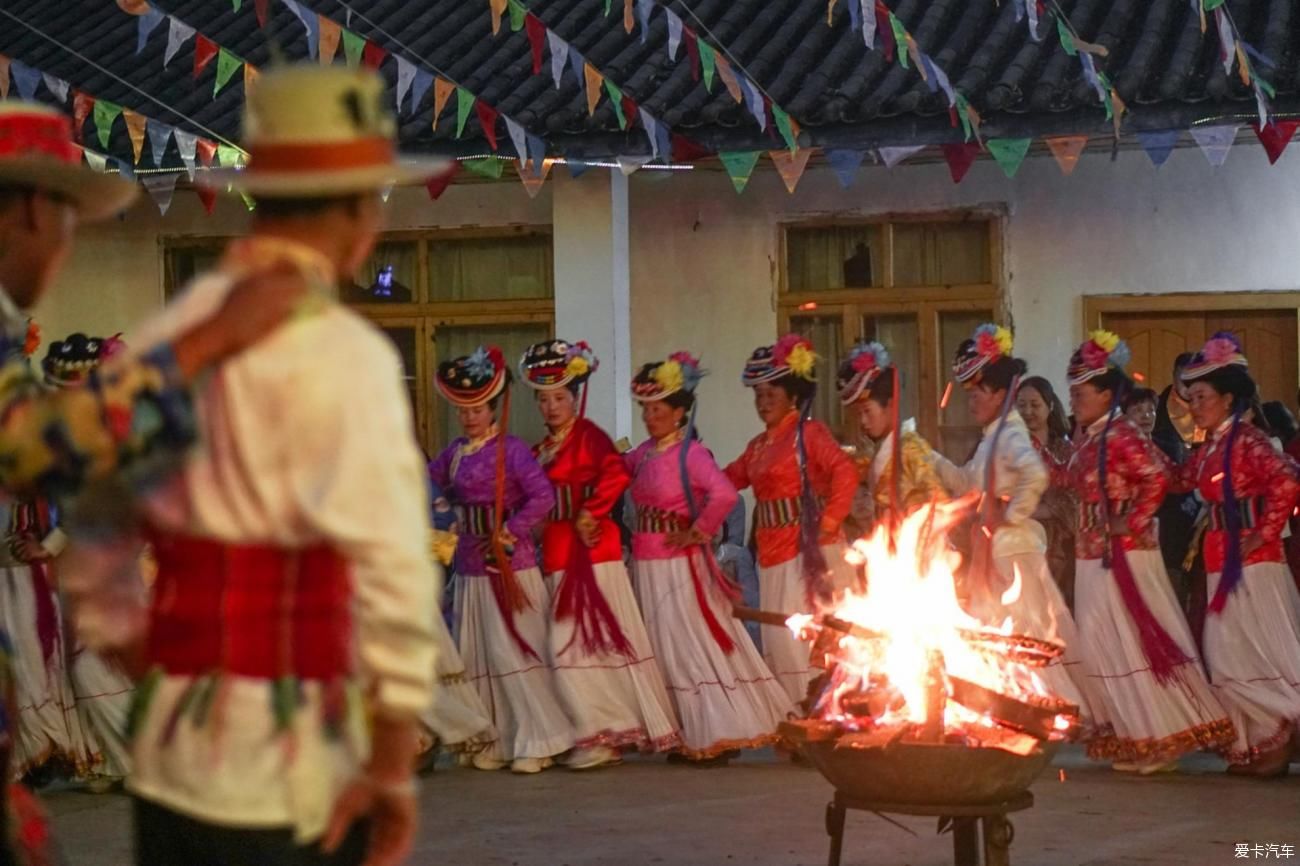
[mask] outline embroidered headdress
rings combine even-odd
[[[1094,330],[1089,335],[1089,339],[1079,346],[1071,357],[1067,371],[1067,378],[1070,385],[1078,385],[1104,375],[1112,370],[1123,371],[1131,359],[1131,353],[1127,344],[1114,333],[1104,330]]]
[[[770,382],[792,375],[809,382],[816,382],[816,363],[818,359],[810,340],[797,334],[787,334],[770,346],[763,346],[754,350],[742,373],[742,383],[749,388],[762,383]]]
[[[883,373],[890,369],[892,361],[886,348],[879,342],[858,342],[851,350],[848,357],[842,362],[838,370],[837,383],[841,404],[847,406],[857,401]]]
[[[633,398],[642,404],[662,400],[680,391],[694,392],[705,373],[700,366],[699,359],[684,351],[677,351],[664,360],[646,367],[634,378],[631,388]]]
[[[952,369],[953,375],[960,384],[975,380],[984,368],[1004,357],[1010,357],[1013,347],[1012,333],[1004,327],[989,323],[978,326],[971,338],[963,342],[959,348]]]
[[[471,407],[488,403],[504,391],[508,382],[508,368],[502,351],[494,346],[480,346],[471,354],[440,363],[435,383],[439,392],[453,405],[461,407]]]
[[[598,369],[599,363],[590,346],[584,341],[573,343],[557,339],[534,344],[525,351],[519,363],[519,369],[522,379],[530,388],[540,391],[554,390],[575,384],[580,386]]]

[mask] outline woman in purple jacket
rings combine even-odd
[[[536,773],[553,764],[553,757],[570,749],[574,743],[571,725],[558,700],[551,668],[546,660],[546,594],[531,535],[552,508],[556,499],[550,482],[526,443],[502,431],[497,412],[508,418],[510,373],[500,349],[482,346],[471,355],[440,364],[435,387],[456,409],[463,433],[428,466],[431,481],[443,489],[461,512],[455,568],[458,643],[468,676],[489,709],[499,736],[495,744],[473,758],[474,767],[499,770],[508,764],[515,773]]]

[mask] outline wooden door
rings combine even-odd
[[[1174,362],[1181,353],[1197,351],[1206,340],[1206,313],[1202,311],[1182,312],[1151,312],[1106,314],[1103,319],[1103,327],[1116,333],[1127,342],[1132,352],[1129,371],[1144,378],[1147,387],[1161,391],[1171,383]]]
[[[1231,331],[1241,340],[1250,365],[1251,375],[1259,387],[1262,401],[1278,400],[1292,407],[1297,395],[1297,319],[1295,310],[1265,310],[1225,314],[1212,314],[1207,317],[1207,331],[1211,333],[1222,330]]]

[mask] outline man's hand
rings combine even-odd
[[[598,520],[585,510],[581,510],[575,520],[575,529],[582,543],[589,548],[594,548],[598,543],[600,536],[600,525]]]
[[[49,553],[34,535],[24,535],[11,540],[11,550],[16,558],[25,563],[33,563],[42,562],[51,558]]]
[[[173,347],[178,365],[185,380],[190,381],[200,372],[251,346],[277,328],[293,315],[309,292],[309,287],[302,273],[288,262],[281,262],[251,274],[236,283],[216,313],[181,336]]]
[[[409,719],[396,719],[380,715],[374,721],[371,761],[364,776],[348,785],[337,801],[323,842],[324,851],[331,855],[343,844],[353,823],[360,818],[368,818],[370,823],[365,866],[398,866],[410,853],[417,827],[417,800],[411,769],[419,746],[416,723]]]

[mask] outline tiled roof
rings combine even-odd
[[[711,93],[695,78],[684,46],[675,61],[668,58],[667,8],[722,52],[803,127],[802,145],[862,147],[956,140],[944,94],[932,92],[914,70],[887,61],[881,50],[868,50],[849,23],[848,0],[837,3],[828,26],[826,0],[655,0],[648,30],[624,31],[621,0],[605,15],[605,0],[527,0],[528,10],[572,45],[626,94],[678,132],[712,149],[771,148],[777,144],[716,79]],[[591,116],[573,71],[566,71],[558,90],[551,77],[549,49],[540,74],[533,74],[528,36],[505,23],[493,37],[488,0],[301,0],[302,9],[328,16],[350,28],[423,69],[459,83],[545,140],[551,153],[590,157],[649,152],[648,140],[638,124],[622,132],[607,97]],[[213,99],[214,62],[193,80],[193,40],[163,69],[168,23],[160,25],[139,55],[135,54],[137,20],[104,0],[9,0],[3,7],[62,45],[10,20],[0,20],[0,52],[67,81],[75,88],[202,134],[236,140],[244,87],[237,78]],[[1095,93],[1053,34],[1036,43],[1015,13],[1020,0],[886,0],[886,4],[983,117],[989,137],[1077,132],[1102,133],[1109,128]],[[1222,68],[1214,23],[1205,34],[1189,0],[1059,0],[1081,37],[1106,47],[1110,55],[1098,61],[1130,108],[1126,130],[1182,128],[1211,117],[1255,118],[1253,91]],[[260,29],[250,0],[237,13],[229,0],[153,0],[154,5],[247,60],[264,67],[276,56],[303,59],[308,51],[304,27],[282,0],[270,0],[270,20]],[[1273,64],[1258,69],[1275,86],[1278,115],[1300,114],[1300,0],[1227,0],[1243,37]],[[471,117],[461,139],[456,139],[454,99],[436,129],[431,127],[431,91],[416,113],[403,116],[402,137],[406,149],[465,154],[487,151],[477,117]],[[115,155],[130,155],[131,145],[120,122],[109,147]],[[380,69],[395,88],[396,65],[390,59]],[[511,140],[498,128],[500,146],[509,153]],[[177,165],[174,144],[163,161]]]

